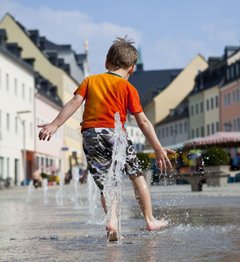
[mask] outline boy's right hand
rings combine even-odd
[[[58,127],[58,126],[52,123],[48,124],[38,125],[39,128],[42,128],[39,133],[38,135],[39,139],[39,140],[43,140],[47,139],[48,142],[56,131],[57,131]]]
[[[156,159],[156,163],[157,167],[163,172],[167,172],[165,171],[170,170],[172,169],[172,165],[167,155],[167,153],[173,153],[173,154],[176,152],[170,149],[160,148],[160,149],[155,151]]]

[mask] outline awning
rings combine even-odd
[[[184,143],[184,147],[191,147],[200,146],[198,147],[209,145],[214,145],[233,146],[239,146],[240,148],[240,132],[218,132],[214,134],[209,136],[198,138],[192,139]]]

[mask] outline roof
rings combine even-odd
[[[184,118],[188,118],[189,114],[188,105],[188,98],[185,98],[177,107],[169,111],[171,112],[161,121],[154,126],[156,126],[165,124],[180,120]]]
[[[167,87],[173,80],[182,70],[183,69],[164,69],[162,70],[147,70],[149,71],[141,70],[137,70],[130,76],[129,81],[129,82],[135,86],[139,93],[141,101],[143,106],[147,105],[153,98],[154,97]]]

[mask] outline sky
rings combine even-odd
[[[132,0],[113,1],[109,0],[0,0],[0,19],[7,12],[14,16],[17,21],[24,25],[26,29],[38,29],[41,35],[58,44],[71,44],[74,50],[79,53],[83,53],[84,40],[88,40],[89,46],[89,54],[90,74],[100,73],[106,70],[104,66],[106,54],[113,41],[118,37],[127,36],[135,41],[135,47],[140,48],[145,70],[154,70],[185,67],[197,54],[201,54],[206,60],[210,56],[222,56],[226,45],[240,46],[240,0],[150,0],[146,1]]]

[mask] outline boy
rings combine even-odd
[[[139,127],[155,151],[156,159],[156,163],[160,170],[165,171],[172,168],[171,164],[167,156],[167,152],[174,153],[174,151],[164,149],[158,140],[152,125],[145,115],[142,108],[137,90],[128,81],[129,76],[133,73],[137,58],[138,53],[132,42],[121,38],[117,38],[109,49],[106,59],[105,66],[108,71],[105,73],[91,76],[86,78],[80,85],[74,93],[74,97],[65,105],[57,117],[49,124],[39,125],[38,127],[42,128],[39,134],[39,140],[50,140],[52,136],[57,130],[81,105],[85,99],[85,106],[82,125],[83,145],[87,160],[89,169],[98,187],[102,191],[104,186],[101,177],[108,172],[111,163],[113,146],[111,141],[113,136],[114,128],[114,114],[119,111],[121,121],[123,128],[126,121],[127,110],[134,115]],[[128,138],[127,154],[125,167],[125,171],[129,176],[133,184],[136,196],[145,219],[148,231],[159,230],[167,226],[167,222],[164,219],[158,220],[153,217],[150,193],[142,172],[139,166],[137,158],[131,142]],[[106,229],[111,240],[117,239],[118,223],[116,216],[113,214],[107,224]],[[102,193],[101,200],[105,213],[106,211],[106,205],[104,196]]]

